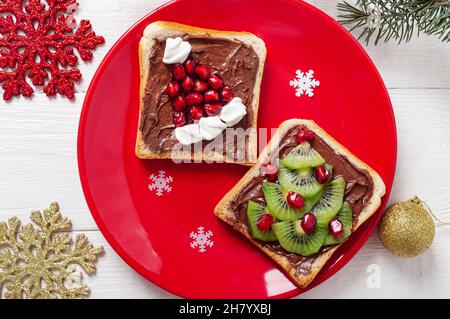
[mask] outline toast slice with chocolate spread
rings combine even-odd
[[[266,55],[266,49],[263,40],[248,32],[219,31],[162,21],[158,21],[147,26],[139,45],[140,79],[140,114],[135,152],[140,159],[172,159],[180,161],[208,161],[237,163],[245,165],[255,164],[257,157],[257,123],[260,89]]]
[[[314,122],[309,120],[293,119],[283,122],[259,157],[257,162],[235,186],[218,204],[215,209],[215,214],[242,234],[278,264],[292,281],[301,288],[307,287],[313,280],[328,260],[341,244],[378,209],[385,192],[385,185],[378,174],[328,134]]]

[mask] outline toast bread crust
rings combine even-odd
[[[245,165],[253,165],[257,159],[257,122],[260,94],[260,90],[267,51],[263,40],[251,33],[247,32],[221,31],[196,27],[165,21],[157,21],[147,26],[141,39],[139,45],[140,85],[140,101],[139,124],[141,119],[142,106],[149,70],[149,57],[156,39],[165,39],[169,37],[173,37],[182,36],[186,34],[195,35],[208,35],[214,38],[233,40],[238,40],[253,48],[259,59],[259,66],[253,90],[253,98],[251,107],[254,115],[250,127],[247,146],[247,157],[244,162],[237,162],[223,155],[215,154],[194,153],[178,150],[154,153],[146,145],[143,140],[142,133],[138,124],[138,129],[135,150],[137,157],[143,159],[171,159],[179,161],[208,161],[234,163]]]
[[[237,222],[234,212],[230,209],[230,205],[234,198],[251,179],[259,174],[261,166],[272,157],[270,155],[277,151],[279,145],[279,141],[286,135],[289,130],[302,124],[312,131],[334,149],[337,153],[346,157],[355,167],[367,171],[373,180],[374,187],[372,196],[361,212],[357,222],[353,228],[353,232],[358,228],[371,216],[376,212],[381,203],[381,199],[385,193],[385,186],[383,181],[379,175],[370,167],[358,158],[333,138],[313,121],[309,120],[295,119],[291,119],[282,123],[260,155],[256,164],[244,176],[223,198],[216,206],[214,212],[220,219],[231,225],[278,264],[295,284],[302,288],[306,288],[313,280],[335,251],[339,248],[340,244],[318,255],[315,259],[308,274],[299,274],[285,256],[275,253],[265,246],[260,242],[253,239],[246,226]]]

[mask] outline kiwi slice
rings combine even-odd
[[[318,193],[325,185],[318,183],[316,179],[312,168],[290,169],[282,165],[279,167],[278,178],[281,185],[285,188],[290,191],[294,191],[300,194],[306,198],[312,197]],[[327,169],[332,173],[333,166],[327,164]]]
[[[343,177],[339,176],[330,181],[323,189],[323,194],[318,203],[314,207],[312,211],[316,216],[324,216],[325,220],[327,220],[327,223],[336,215],[341,208],[343,203],[343,199],[345,190],[345,181]]]
[[[247,207],[247,214],[249,226],[253,237],[262,241],[277,241],[276,237],[272,230],[267,231],[263,231],[258,228],[257,224],[259,220],[263,215],[268,214],[266,207],[254,201],[250,200]]]
[[[353,220],[353,216],[352,209],[349,203],[348,202],[344,202],[341,208],[335,218],[337,219],[342,223],[343,227],[343,234],[339,237],[334,237],[328,234],[325,240],[323,245],[327,245],[338,244],[342,242],[347,238],[348,238],[352,231]]]
[[[308,256],[318,252],[322,246],[324,240],[328,233],[327,227],[327,222],[323,216],[318,216],[315,230],[309,234],[303,231],[300,220],[294,221],[285,221],[276,223],[272,225],[272,229],[276,236],[282,248],[289,252],[302,255],[303,256]]]
[[[277,219],[287,221],[293,221],[298,219],[302,217],[304,213],[304,209],[299,209],[293,208],[289,206],[286,200],[287,190],[283,189],[281,185],[269,182],[265,182],[262,187],[262,188],[269,212]]]
[[[311,212],[314,206],[318,203],[321,198],[323,194],[323,189],[320,189],[314,196],[307,198],[305,198],[305,201],[304,212]]]
[[[315,167],[319,166],[325,163],[325,161],[321,155],[311,147],[311,145],[307,142],[303,142],[297,146],[293,149],[291,151],[280,163],[285,167],[291,169],[297,169]]]

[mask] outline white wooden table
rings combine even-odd
[[[95,30],[106,38],[106,44],[97,49],[93,63],[81,64],[84,81],[77,87],[76,100],[72,102],[60,97],[49,99],[42,93],[36,94],[32,101],[20,98],[8,104],[0,99],[0,221],[15,215],[28,222],[29,212],[34,209],[47,207],[51,201],[58,200],[63,213],[72,220],[74,232],[85,232],[93,242],[104,247],[106,252],[99,260],[97,275],[86,279],[92,290],[91,298],[169,298],[173,296],[144,279],[125,264],[105,240],[91,217],[83,195],[78,175],[76,155],[77,129],[81,109],[85,94],[93,74],[106,53],[119,37],[137,20],[167,0],[79,0],[80,8],[75,17],[79,19],[83,17],[91,20]],[[422,197],[440,217],[450,219],[450,45],[442,43],[435,38],[423,36],[407,44],[398,45],[393,43],[367,47],[367,51],[377,66],[389,90],[396,116],[398,132],[398,164],[396,178],[391,197],[391,202],[405,200],[416,194]],[[450,227],[438,229],[434,243],[427,253],[415,259],[406,260],[395,257],[385,251],[374,234],[356,256],[339,272],[325,283],[305,294],[300,298],[431,298],[450,297]],[[334,18],[337,14],[335,1],[308,0]],[[373,263],[380,272],[381,278],[380,287],[372,287],[367,283]]]

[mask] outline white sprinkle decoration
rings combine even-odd
[[[209,248],[213,247],[214,243],[215,242],[211,239],[213,236],[213,231],[209,230],[205,232],[205,228],[201,226],[199,227],[198,227],[196,232],[192,232],[190,233],[190,237],[192,240],[190,244],[190,247],[195,250],[197,250],[201,253],[205,253],[207,248],[209,247]]]
[[[312,70],[308,70],[310,71],[304,73],[300,70],[296,70],[296,78],[290,81],[290,86],[294,87],[296,90],[295,94],[298,98],[299,97],[303,95],[307,95],[309,97],[313,97],[314,95],[314,89],[319,86],[320,86],[320,81],[316,80],[314,77],[314,71]]]
[[[165,194],[163,193],[168,193],[172,191],[172,187],[170,185],[173,181],[173,177],[171,176],[166,176],[166,172],[163,170],[158,171],[158,175],[152,174],[149,179],[153,182],[147,186],[150,191],[155,191],[155,194],[160,197],[161,197]]]

